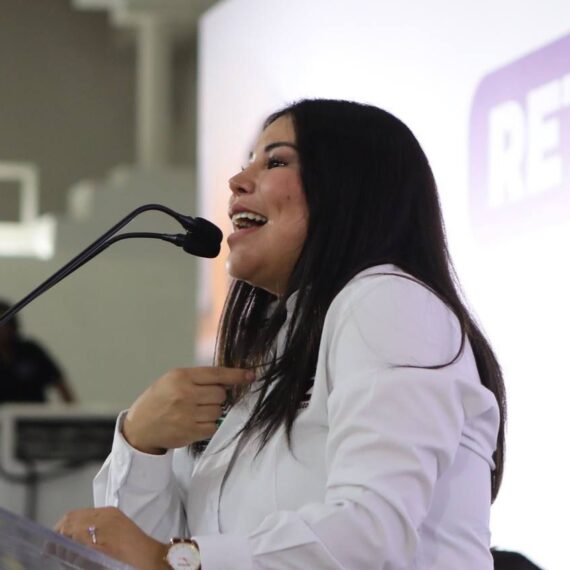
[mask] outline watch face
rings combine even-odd
[[[174,570],[199,570],[200,566],[200,555],[198,549],[190,543],[178,543],[173,545],[172,545],[168,551],[167,557],[167,561]]]

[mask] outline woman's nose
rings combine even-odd
[[[251,193],[254,187],[254,183],[251,176],[248,173],[248,169],[246,168],[229,179],[229,188],[233,194],[242,194]]]

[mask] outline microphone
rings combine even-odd
[[[216,258],[220,251],[220,246],[223,236],[221,230],[215,225],[207,220],[198,217],[193,220],[192,228],[185,228],[189,231],[185,236],[181,246],[185,252],[201,257],[210,258]]]
[[[185,252],[199,257],[214,258],[219,254],[223,235],[220,229],[212,223],[202,218],[194,218],[179,213],[165,206],[158,204],[147,204],[139,207],[131,212],[38,286],[25,297],[0,316],[0,326],[4,324],[31,302],[113,244],[124,239],[140,238],[161,239],[182,248]],[[154,210],[163,212],[177,220],[186,229],[186,234],[164,234],[148,232],[137,232],[114,235],[122,228],[140,214],[150,210]]]

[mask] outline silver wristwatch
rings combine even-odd
[[[172,538],[170,542],[171,544],[165,558],[166,561],[173,570],[200,570],[201,566],[200,555],[199,549],[197,544],[194,540],[186,538]]]

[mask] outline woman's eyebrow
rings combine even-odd
[[[269,144],[265,146],[264,151],[266,153],[270,152],[273,149],[282,146],[286,146],[298,151],[298,147],[293,143],[284,141],[278,141]]]
[[[266,145],[263,150],[265,154],[276,148],[282,146],[286,146],[291,148],[298,152],[298,147],[294,143],[283,141],[277,141]],[[255,152],[251,151],[248,158],[251,163],[255,158]]]

